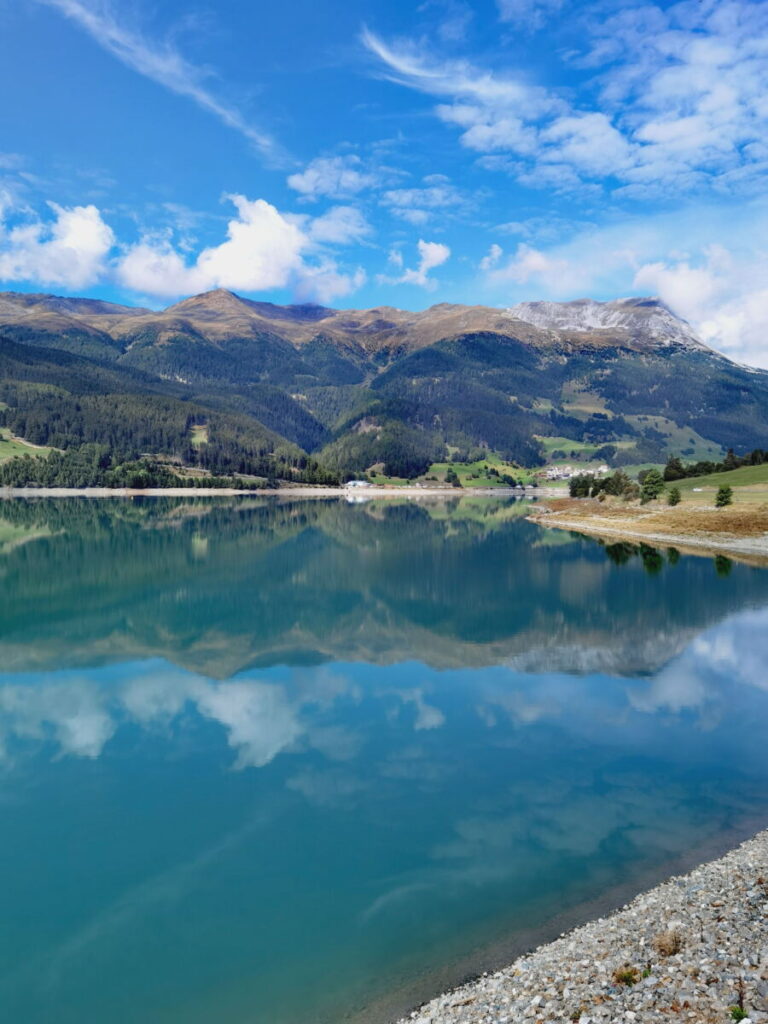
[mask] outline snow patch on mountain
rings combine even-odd
[[[680,346],[690,349],[709,349],[696,335],[688,323],[675,315],[659,300],[654,298],[625,298],[604,302],[588,299],[582,299],[566,302],[554,302],[544,301],[522,302],[508,308],[509,314],[536,327],[561,331],[588,332],[607,330],[624,332],[630,339],[648,342],[654,346]]]

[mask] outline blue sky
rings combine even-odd
[[[195,4],[182,0],[0,0],[0,288],[94,295],[157,307],[217,286],[275,301],[315,301],[347,308],[390,304],[415,310],[442,301],[507,305],[520,300],[658,294],[712,345],[743,361],[768,365],[768,204],[764,198],[768,150],[768,4],[725,0],[685,0],[681,3],[578,3],[573,0],[346,0],[295,0],[289,5],[224,0]]]

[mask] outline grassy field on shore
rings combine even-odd
[[[768,501],[739,501],[724,508],[716,508],[712,499],[703,500],[703,494],[691,493],[691,499],[671,508],[663,500],[642,505],[637,502],[625,502],[619,499],[609,499],[601,502],[596,499],[550,499],[528,517],[541,526],[575,531],[615,541],[644,542],[651,545],[720,551],[738,556],[747,556],[763,565],[768,559]]]
[[[734,503],[757,503],[768,502],[768,463],[755,466],[747,466],[725,472],[689,478],[668,484],[667,487],[678,487],[684,500],[702,503],[711,499],[721,486],[730,486],[733,490]]]
[[[505,475],[513,477],[517,482],[530,486],[536,479],[536,470],[520,468],[493,453],[489,453],[484,459],[469,463],[447,462],[433,463],[423,475],[415,480],[386,476],[382,473],[369,472],[368,477],[377,485],[411,486],[417,482],[436,483],[443,483],[450,468],[454,470],[463,488],[472,488],[477,487],[488,488],[505,487],[509,485],[501,478]],[[490,471],[495,470],[499,475]]]
[[[10,431],[6,428],[0,428],[0,463],[20,455],[46,455],[50,453],[51,449],[46,447],[39,447],[12,437]]]

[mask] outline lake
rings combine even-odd
[[[503,962],[598,908],[626,897],[678,866],[718,851],[768,821],[768,571],[730,561],[601,542],[531,525],[523,502],[465,497],[445,502],[266,499],[14,500],[0,503],[0,1018],[20,1024],[340,1024],[379,1024],[472,973]]]

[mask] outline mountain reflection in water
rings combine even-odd
[[[0,747],[3,845],[0,950],[0,1013],[4,1019],[66,1024],[85,1021],[297,1024],[384,1020],[476,968],[513,953],[517,939],[563,910],[637,880],[700,845],[719,841],[768,811],[768,768],[764,755],[768,710],[768,572],[735,563],[590,540],[528,524],[523,503],[475,498],[426,503],[269,500],[11,501],[0,503]]]

